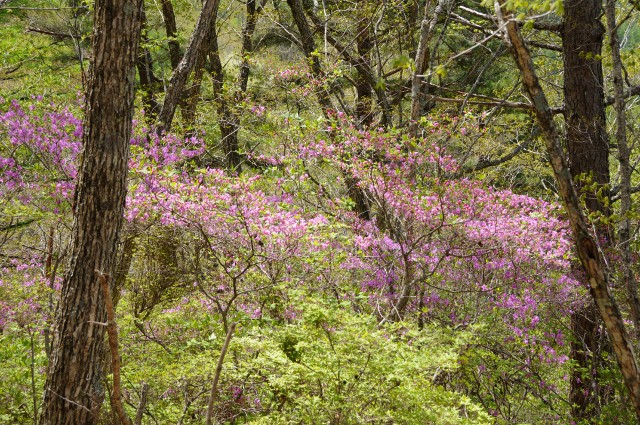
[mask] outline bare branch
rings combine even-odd
[[[120,357],[118,343],[118,335],[117,326],[115,320],[115,314],[109,286],[109,275],[105,274],[97,270],[95,272],[99,279],[105,300],[107,315],[107,328],[108,338],[111,355],[111,360],[113,379],[113,392],[111,398],[112,407],[116,412],[120,420],[123,425],[132,425],[131,421],[124,411],[122,404],[121,395]]]

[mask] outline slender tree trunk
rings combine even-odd
[[[543,133],[547,150],[557,184],[559,193],[563,201],[575,241],[579,258],[585,270],[589,284],[590,292],[611,340],[616,357],[638,419],[640,422],[640,373],[632,345],[621,314],[609,289],[609,280],[607,270],[595,240],[590,231],[562,149],[558,132],[553,120],[553,114],[537,77],[530,53],[519,31],[517,23],[512,20],[506,23],[500,19],[506,30],[505,39],[510,45],[515,59],[522,76],[524,86],[532,102],[538,123]],[[502,13],[499,5],[496,1],[496,12],[501,19]]]
[[[302,4],[300,0],[286,0],[289,6],[297,28],[300,34],[303,51],[310,63],[312,76],[317,79],[321,79],[325,76],[322,71],[318,57],[315,53],[316,47],[310,27],[304,12]],[[369,206],[364,193],[358,185],[357,180],[345,174],[344,176],[348,194],[355,204],[356,210],[359,216],[366,219],[370,218]],[[327,90],[321,87],[316,90],[317,97],[324,115],[328,117],[333,108]]]
[[[250,56],[253,52],[253,37],[257,24],[259,16],[267,0],[263,0],[258,8],[257,0],[247,0],[246,7],[246,21],[242,33],[242,44],[241,53],[242,61],[239,73],[238,84],[240,93],[244,94],[247,90],[250,71],[250,67],[249,60]]]
[[[90,80],[86,97],[83,139],[84,148],[74,200],[73,240],[71,262],[63,283],[52,352],[47,373],[40,424],[97,424],[104,396],[101,368],[106,316],[105,305],[96,271],[113,275],[116,249],[123,216],[127,185],[128,156],[133,110],[135,65],[138,55],[143,1],[96,0],[94,13],[95,25]]]
[[[640,303],[636,279],[630,266],[632,261],[630,244],[631,236],[629,214],[632,208],[631,191],[631,175],[630,150],[627,140],[627,126],[625,104],[623,70],[619,41],[616,29],[616,0],[606,0],[605,9],[607,21],[607,30],[613,65],[614,107],[616,114],[616,128],[615,137],[618,148],[618,153],[620,184],[620,213],[621,219],[618,232],[619,244],[622,258],[620,269],[623,284],[626,290],[632,320],[634,324],[636,344],[640,337]]]
[[[439,0],[435,9],[432,13],[432,0],[427,0],[424,10],[424,16],[420,28],[420,34],[419,41],[414,62],[415,67],[411,83],[411,106],[409,130],[410,137],[417,137],[418,121],[425,108],[426,100],[428,93],[428,84],[424,84],[424,73],[428,71],[430,60],[430,41],[439,18],[445,10],[451,0]]]
[[[237,114],[232,109],[225,92],[224,80],[225,76],[220,55],[216,29],[212,27],[212,32],[210,38],[209,57],[211,68],[211,74],[213,82],[213,90],[216,97],[219,126],[221,133],[221,139],[223,151],[225,155],[225,164],[228,169],[240,171],[241,161],[238,150],[238,140],[237,133],[239,129]]]
[[[300,35],[300,39],[304,53],[310,63],[311,71],[313,78],[321,80],[325,77],[322,71],[318,57],[315,53],[316,47],[310,27],[305,15],[301,0],[286,0],[289,6],[295,23]],[[326,117],[327,112],[334,109],[330,99],[329,94],[325,88],[321,87],[316,90],[316,94],[322,110]]]
[[[204,66],[205,50],[202,49],[194,65],[194,77],[190,86],[186,82],[177,102],[180,107],[181,114],[186,137],[190,137],[195,136],[195,118],[196,106],[198,102],[200,93],[200,86],[202,74],[199,70]],[[183,56],[177,38],[177,27],[175,14],[171,0],[161,0],[161,6],[162,14],[165,27],[165,32],[168,39],[169,57],[172,70],[175,72],[179,65]],[[214,21],[211,25],[215,25],[215,18],[217,15],[217,9],[213,11]],[[204,45],[208,44],[205,40]]]
[[[142,91],[142,102],[144,107],[146,120],[151,125],[153,125],[160,110],[160,106],[156,99],[156,90],[161,82],[153,73],[153,62],[150,51],[145,47],[141,47],[139,56],[136,64],[140,81],[140,87]],[[146,16],[143,9],[141,37],[141,42],[145,44],[148,40],[146,32]]]
[[[242,158],[239,152],[239,144],[238,133],[240,129],[240,118],[228,100],[230,98],[237,103],[241,102],[247,90],[250,72],[249,57],[253,51],[253,37],[257,23],[258,17],[264,6],[264,0],[258,7],[257,0],[248,0],[246,4],[246,21],[243,27],[241,54],[242,60],[238,77],[238,86],[229,94],[225,94],[224,73],[220,56],[217,33],[214,27],[210,36],[209,54],[214,93],[217,99],[217,110],[223,150],[225,155],[225,162],[228,169],[237,172],[241,171]]]
[[[344,45],[334,36],[332,31],[326,31],[325,36],[327,40],[343,58],[347,62],[356,69],[358,73],[358,77],[367,83],[376,95],[382,114],[380,125],[384,127],[391,127],[393,123],[391,107],[384,88],[379,82],[369,61],[356,54],[354,55],[350,53],[348,47]],[[324,24],[316,15],[309,14],[317,30],[325,28]]]
[[[179,44],[177,40],[177,27],[175,15],[171,0],[162,0],[161,4],[163,20],[165,25],[165,31],[168,38],[169,54],[170,61],[173,71],[177,68],[180,63],[182,56]]]
[[[564,2],[565,10],[562,32],[564,64],[564,113],[569,167],[574,178],[578,178],[577,187],[580,192],[585,179],[603,189],[610,184],[608,136],[606,132],[602,62],[601,57],[604,29],[600,19],[602,9],[600,0],[569,0]],[[572,314],[571,322],[574,339],[571,345],[571,356],[577,366],[572,373],[569,400],[572,406],[572,415],[575,421],[594,421],[600,412],[599,406],[603,396],[597,373],[602,360],[597,353],[601,352],[597,345],[606,345],[606,336],[599,331],[600,327],[596,309],[586,306]],[[585,193],[587,213],[599,213],[606,218],[611,212],[602,199],[609,196],[606,191],[599,195],[591,190]],[[611,236],[607,225],[597,225],[597,236],[606,246],[610,246]]]

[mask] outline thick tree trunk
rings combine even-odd
[[[566,126],[566,140],[570,172],[575,177],[585,176],[601,187],[608,185],[610,181],[609,162],[609,146],[606,128],[603,75],[601,54],[604,32],[604,28],[600,20],[602,9],[600,0],[569,0],[564,3],[565,10],[562,34],[564,63],[564,114]],[[601,199],[593,193],[586,193],[586,205],[589,211],[609,214]],[[604,233],[601,237],[610,237]],[[604,196],[609,196],[605,191]]]
[[[579,258],[586,272],[591,296],[604,323],[611,342],[637,417],[640,422],[640,373],[632,345],[621,314],[609,289],[607,270],[594,238],[591,234],[563,151],[560,144],[560,138],[548,102],[537,77],[531,56],[515,21],[511,20],[505,24],[505,39],[511,45],[513,54],[522,76],[524,86],[533,104],[538,123],[543,133],[547,150],[558,187],[573,233]],[[496,1],[496,13],[501,17],[501,9]]]
[[[600,0],[569,0],[564,3],[565,11],[562,30],[564,65],[564,111],[568,159],[571,175],[578,178],[577,187],[580,192],[586,179],[600,188],[607,188],[610,181],[608,136],[606,132],[603,78],[601,56],[604,28],[600,20],[602,9]],[[569,400],[572,406],[572,415],[576,422],[594,420],[598,415],[602,389],[598,382],[597,372],[600,361],[597,356],[600,351],[597,345],[605,345],[606,336],[600,332],[597,311],[588,305],[572,314],[571,322],[574,341],[571,345],[571,356],[577,366],[572,373]],[[598,213],[606,217],[610,212],[603,202],[603,197],[608,197],[608,193],[598,194],[591,190],[585,193],[587,211]],[[606,225],[599,225],[597,237],[609,246],[611,236]]]
[[[141,26],[142,0],[97,0],[95,4],[95,24],[90,84],[86,96],[83,139],[84,148],[74,200],[75,207],[71,263],[64,279],[54,337],[53,348],[47,372],[41,424],[96,424],[104,397],[101,368],[106,316],[104,300],[96,272],[113,275],[117,243],[123,215],[127,186],[128,159],[134,96],[133,87]]]

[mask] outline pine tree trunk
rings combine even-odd
[[[584,268],[589,284],[590,293],[609,336],[638,420],[640,423],[640,372],[631,341],[620,312],[609,288],[609,276],[602,256],[596,245],[580,203],[563,150],[560,145],[560,138],[548,102],[537,77],[529,51],[520,33],[516,22],[511,20],[505,23],[499,3],[496,1],[496,13],[505,29],[505,40],[511,47],[512,52],[522,76],[523,84],[533,105],[537,121],[543,133],[548,154],[558,188],[559,194],[562,198],[575,241],[578,256]]]
[[[578,190],[585,186],[585,182],[595,183],[600,188],[608,187],[610,181],[608,137],[606,133],[602,62],[601,57],[604,29],[600,19],[602,11],[601,2],[597,0],[577,1],[565,1],[565,12],[562,32],[564,63],[564,92],[567,153],[571,175],[578,178]],[[572,314],[571,323],[574,340],[571,345],[571,357],[577,366],[572,373],[569,400],[572,406],[572,416],[577,422],[582,420],[593,421],[599,413],[599,406],[603,394],[597,378],[599,345],[606,344],[606,336],[601,332],[596,309],[586,306]],[[590,190],[586,195],[587,214],[595,212],[607,217],[610,212],[603,202],[603,198]],[[599,225],[597,237],[606,244],[610,244],[610,235],[607,226]]]
[[[70,267],[64,279],[51,355],[47,373],[41,424],[97,424],[104,396],[101,367],[106,317],[105,305],[96,270],[113,276],[117,243],[123,215],[127,186],[128,157],[134,101],[134,77],[140,36],[142,1],[97,0],[95,4],[93,47],[94,54],[85,106],[83,140],[84,148],[74,200],[73,246]]]

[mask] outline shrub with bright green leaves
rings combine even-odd
[[[493,418],[467,397],[445,387],[446,377],[458,368],[460,355],[473,343],[474,330],[455,331],[435,326],[420,329],[410,323],[396,323],[380,326],[372,316],[353,312],[345,303],[299,292],[287,319],[271,319],[265,315],[256,320],[239,312],[235,319],[241,321],[224,364],[215,412],[218,423],[230,423],[241,418],[247,423],[268,424],[356,424],[363,423],[386,424],[493,424]],[[125,372],[130,382],[149,381],[152,395],[147,409],[159,420],[173,422],[183,418],[183,423],[200,423],[204,418],[209,387],[224,336],[217,319],[186,306],[160,314],[156,319],[156,335],[162,335],[172,353],[165,352],[159,345],[137,344],[135,331],[125,336],[125,364],[137,365],[135,371]],[[184,401],[191,400],[185,409]]]

